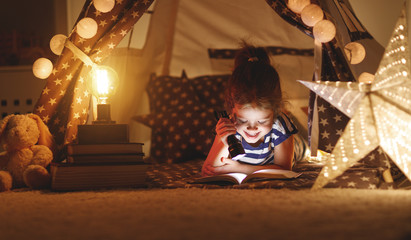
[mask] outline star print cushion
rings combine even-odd
[[[212,145],[214,138],[213,132],[216,122],[213,111],[212,109],[198,109],[200,110],[188,111],[180,111],[175,113],[171,113],[169,116],[171,120],[169,125],[164,127],[168,135],[167,158],[167,163],[176,162],[180,162],[200,157],[206,156]]]
[[[142,123],[153,129],[152,136],[152,146],[150,152],[150,154],[156,162],[163,162],[172,163],[190,160],[196,157],[205,156],[211,147],[213,139],[213,130],[216,123],[212,109],[207,110],[197,106],[191,108],[189,107],[174,112],[168,111],[163,113],[142,115],[133,117],[133,119]]]
[[[157,76],[154,74],[151,75],[150,80],[146,88],[149,97],[150,111],[151,113],[168,111],[172,111],[181,110],[183,105],[192,105],[198,102],[198,98],[186,75],[184,70],[181,77],[165,76]]]
[[[204,99],[216,96],[223,99],[219,94],[224,90],[218,86],[224,80],[207,81],[208,78],[199,78],[194,81],[187,79],[184,70],[181,77],[159,76],[152,75],[149,83],[146,89],[149,96],[151,114],[133,117],[133,119],[151,128],[152,130],[150,156],[157,162],[179,162],[184,161],[196,156],[207,154],[211,146],[213,136],[212,135],[216,121],[213,114],[214,108],[207,105],[218,101],[205,101]],[[209,92],[206,95],[202,94],[203,100],[198,97],[200,89]],[[192,85],[201,84],[208,87],[198,88],[196,92]],[[213,87],[214,84],[217,84],[217,89]]]
[[[206,75],[204,76],[200,76],[189,80],[190,81],[196,92],[200,102],[206,104],[207,107],[213,108],[218,111],[224,110],[224,92],[225,86],[229,79],[230,75]]]
[[[147,115],[134,116],[133,119],[151,128],[152,130],[151,137],[151,141],[150,154],[151,158],[157,162],[164,162],[167,157],[167,136],[163,130],[161,126],[161,124],[158,119],[158,116],[154,114],[145,114]]]

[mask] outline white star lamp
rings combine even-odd
[[[331,180],[337,177],[364,157],[371,151],[380,146],[391,158],[404,174],[411,180],[411,139],[408,135],[411,131],[411,81],[409,77],[410,71],[408,43],[408,32],[405,8],[404,7],[395,27],[394,31],[375,75],[375,79],[371,84],[346,82],[317,82],[299,81],[351,118],[333,150],[329,155],[325,156],[325,164],[312,188],[315,189],[322,188]]]

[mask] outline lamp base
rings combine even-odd
[[[91,122],[94,124],[115,124],[115,121],[111,120],[110,104],[97,104],[97,119],[94,121]]]

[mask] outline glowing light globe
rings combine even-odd
[[[358,79],[359,82],[364,83],[371,83],[373,82],[375,77],[374,75],[367,72],[362,72],[364,73],[361,73]]]
[[[310,0],[288,0],[288,1],[287,5],[290,10],[296,13],[300,14],[304,8],[305,7],[310,4]]]
[[[314,38],[318,41],[322,43],[325,43],[330,41],[335,37],[336,31],[335,25],[330,21],[328,20],[322,20],[318,22],[317,22],[313,28],[313,30]]]
[[[301,18],[304,24],[305,24],[308,26],[313,27],[315,24],[323,19],[324,14],[322,10],[318,5],[314,4],[309,4],[302,10],[301,14]]]
[[[33,64],[32,69],[34,76],[41,79],[45,79],[49,77],[53,69],[53,65],[51,61],[49,59],[45,58],[38,58]]]
[[[65,42],[67,38],[65,35],[61,34],[56,34],[58,35],[53,36],[51,40],[50,41],[50,48],[53,53],[57,55],[61,55],[62,51],[63,51]]]
[[[97,97],[99,103],[106,104],[109,100],[115,93],[119,84],[119,78],[117,72],[112,68],[108,66],[97,66],[92,69],[89,73],[90,82],[88,80],[88,88],[91,89],[93,95]]]
[[[110,11],[114,8],[115,2],[115,0],[94,0],[93,3],[96,9],[101,12],[105,13]]]
[[[95,36],[97,32],[98,26],[97,22],[94,19],[86,17],[86,18],[81,19],[77,24],[76,29],[77,32],[82,38],[89,39]]]
[[[361,63],[364,59],[366,55],[366,53],[365,49],[363,45],[357,42],[351,42],[347,44],[346,44],[344,48],[344,51],[347,57],[347,58],[351,64],[356,64]]]

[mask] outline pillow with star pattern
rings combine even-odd
[[[214,116],[214,110],[223,108],[224,102],[224,88],[225,82],[229,76],[203,76],[192,79],[188,79],[183,70],[182,77],[161,76],[157,77],[153,74],[147,86],[147,92],[149,96],[150,108],[150,114],[132,117],[133,119],[151,128],[152,130],[150,155],[154,161],[172,163],[185,161],[206,155],[211,147],[213,141],[215,124],[217,123]]]
[[[187,108],[173,112],[169,111],[162,113],[153,113],[134,117],[134,119],[153,129],[151,142],[150,156],[157,162],[175,163],[189,160],[205,156],[211,147],[214,137],[214,129],[216,122],[212,109],[206,109],[198,107],[192,108],[194,109]]]
[[[190,80],[190,84],[191,83],[201,103],[205,103],[207,107],[214,108],[214,110],[220,111],[224,110],[225,96],[224,98],[226,83],[228,82],[230,75],[204,75],[206,76],[201,76],[191,79]]]
[[[150,77],[150,80],[146,88],[149,98],[150,112],[153,113],[168,111],[172,111],[181,110],[184,105],[192,105],[197,103],[198,99],[184,71],[183,70],[181,77],[165,76],[157,76],[153,73]]]

